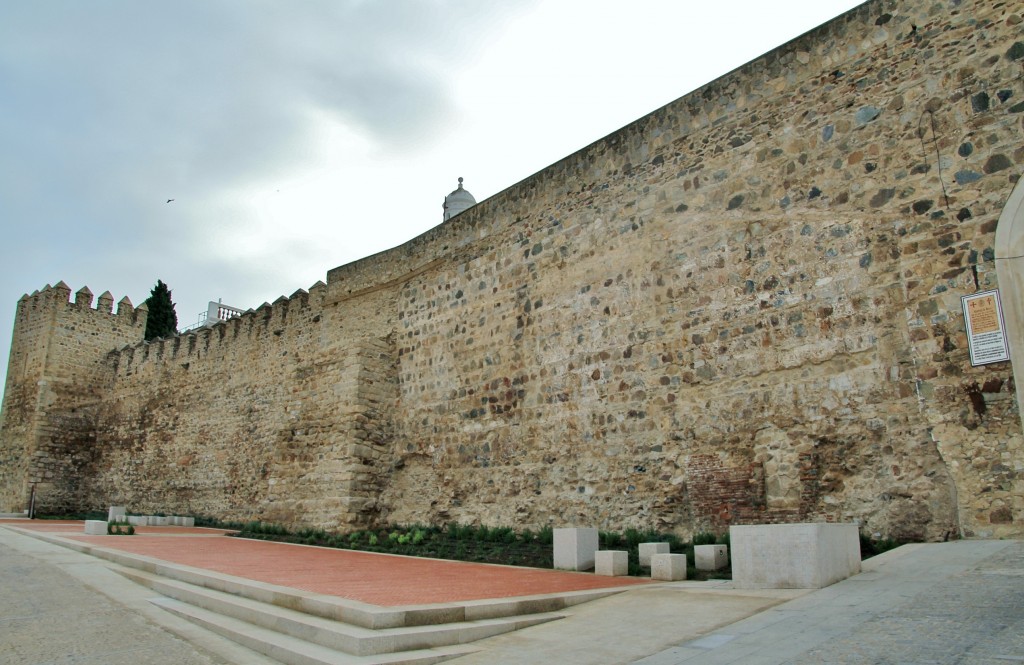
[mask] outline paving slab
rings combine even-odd
[[[726,585],[678,582],[635,589],[561,611],[567,617],[558,621],[473,643],[482,651],[447,662],[459,665],[482,665],[528,663],[557,663],[561,665],[609,665],[633,662],[688,637],[692,639],[782,602],[804,591],[782,590],[762,590],[740,593]]]
[[[272,661],[154,607],[149,600],[154,594],[113,572],[107,562],[0,528],[0,665],[11,665],[73,663],[77,665],[208,665],[228,663],[259,665],[276,665]]]
[[[746,665],[920,663],[987,665],[1024,662],[1024,541],[962,541],[946,543],[909,545],[864,562],[863,573],[821,590],[738,590],[728,581],[688,582],[636,585],[621,593],[563,610],[564,619],[473,643],[484,650],[449,662],[460,665],[547,662],[571,665],[661,665],[742,663]],[[100,542],[136,542],[138,547],[157,548],[179,541],[192,543],[201,558],[209,554],[201,543],[228,543],[235,539],[197,535],[181,539],[154,532],[147,537],[93,537]],[[49,553],[49,564],[62,557],[81,557],[79,570],[90,571],[78,584],[98,580],[110,564],[63,549],[64,555]],[[325,575],[325,568],[312,558],[308,566],[295,566],[295,583]],[[0,665],[9,662],[65,662],[56,658],[33,657],[22,645],[15,661],[0,649]],[[0,550],[0,581],[19,574],[17,559]],[[135,640],[136,655],[129,662],[166,662],[148,659],[148,638],[143,630]],[[93,620],[74,612],[65,614],[71,632]],[[168,662],[203,663],[208,649],[204,645],[197,654]],[[79,523],[45,526],[51,535],[82,528]],[[86,663],[118,662],[119,655],[108,649],[103,658],[73,660]],[[205,645],[203,631],[193,628],[189,643]],[[389,571],[402,557],[377,557]],[[0,527],[0,546],[17,536]],[[289,559],[272,558],[264,563],[274,570]],[[0,589],[0,607],[6,608],[10,592]],[[244,656],[214,662],[248,662]],[[595,576],[576,573],[554,573],[578,578]],[[115,602],[93,593],[93,602]],[[72,593],[74,606],[88,601]],[[15,611],[8,625],[18,627]],[[61,589],[75,585],[62,578]],[[39,548],[61,549],[39,542]],[[607,583],[621,578],[600,578]]]
[[[985,664],[1024,662],[1024,541],[959,541],[947,543],[909,545],[864,562],[864,573],[780,605],[749,618],[635,661],[644,665],[718,664],[775,665],[874,664],[878,663]]]

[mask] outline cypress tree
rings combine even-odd
[[[169,337],[177,334],[177,317],[174,304],[171,298],[171,290],[159,279],[150,296],[145,302],[148,308],[148,314],[144,339],[149,340],[162,337]]]

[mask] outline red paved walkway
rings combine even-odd
[[[248,579],[384,606],[416,605],[566,592],[644,584],[647,580],[636,578],[611,578],[590,574],[387,555],[235,538],[194,535],[195,530],[209,535],[213,530],[176,527],[143,527],[137,535],[128,537],[83,536],[81,522],[61,524],[20,521],[16,526],[54,533],[91,544]]]

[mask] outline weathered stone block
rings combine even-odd
[[[685,554],[660,553],[656,553],[651,556],[651,578],[664,581],[678,581],[686,579],[687,567],[687,559]]]
[[[126,516],[126,506],[110,506],[108,512],[108,516],[107,521],[111,521],[124,520]]]
[[[695,566],[697,570],[708,571],[712,571],[721,569],[727,566],[729,562],[728,555],[728,547],[725,545],[699,545],[694,547],[695,559]]]
[[[566,570],[583,571],[593,569],[595,564],[595,555],[598,550],[599,542],[598,530],[594,528],[557,528],[553,530],[554,568]]]
[[[194,527],[194,517],[181,517],[182,521],[181,526],[188,527]]]
[[[606,576],[624,576],[628,574],[628,551],[622,551],[604,550],[595,552],[595,574]]]
[[[639,543],[639,566],[649,568],[651,565],[651,555],[659,553],[670,553],[670,543],[660,542],[654,542],[650,543]]]
[[[107,535],[107,522],[103,520],[85,520],[84,533],[87,535]]]
[[[732,549],[732,572],[735,585],[739,588],[822,588],[860,572],[861,562],[857,525],[846,524],[805,523],[807,524],[747,525],[730,527],[730,545]]]

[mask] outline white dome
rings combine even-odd
[[[463,188],[463,177],[458,177],[458,188],[445,197],[443,205],[444,214],[443,221],[446,221],[476,204],[477,202],[471,193]]]

